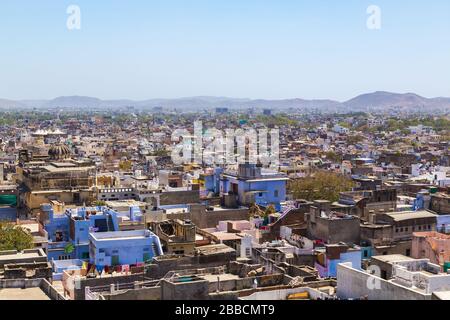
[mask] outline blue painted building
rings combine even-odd
[[[441,233],[450,234],[450,215],[437,215],[436,231]]]
[[[134,249],[129,249],[135,245],[142,246],[142,239],[136,235],[132,235],[119,231],[118,213],[110,208],[104,207],[85,207],[70,209],[60,214],[55,214],[52,206],[46,204],[41,207],[43,213],[40,222],[48,239],[48,244],[47,255],[49,260],[59,260],[80,259],[86,261],[92,261],[96,259],[90,257],[91,253],[95,253],[98,248],[92,246],[96,245],[95,239],[101,238],[102,234],[114,235],[114,241],[104,241],[100,243],[109,243],[108,252],[116,250],[112,246],[120,243],[120,247],[128,247],[128,252],[118,249],[116,249],[122,252],[118,256],[124,256],[124,261],[134,260],[142,262],[143,256],[142,252],[136,253]],[[138,207],[130,207],[129,214],[130,221],[141,221],[142,215]],[[150,258],[157,254],[161,254],[162,251],[154,250],[150,250]],[[138,254],[133,259],[129,258],[134,254]],[[125,239],[119,239],[122,235]]]
[[[349,262],[352,263],[352,267],[358,270],[361,270],[362,256],[362,252],[360,246],[349,247],[339,244],[333,245],[327,245],[325,249],[317,250],[319,252],[317,260],[314,267],[318,270],[319,274],[322,278],[337,277],[337,267],[339,263],[345,263]]]
[[[417,193],[416,198],[415,200],[414,198],[413,209],[415,211],[417,211],[427,209],[425,210],[429,209],[430,204],[430,200],[431,198],[429,192],[425,191],[424,191]]]
[[[373,247],[371,246],[363,246],[365,247],[361,247],[361,256],[362,260],[367,260],[371,258],[373,254]]]
[[[278,212],[282,209],[280,203],[286,201],[286,184],[289,179],[285,174],[270,170],[265,170],[261,167],[255,164],[240,164],[237,172],[225,172],[220,175],[220,195],[232,195],[236,196],[238,205],[250,205],[254,203],[266,207],[272,204]]]
[[[146,262],[156,256],[163,254],[162,246],[158,237],[153,233],[148,230],[136,230],[132,231],[97,232],[89,234],[90,242],[90,263],[101,266],[131,265]]]
[[[223,168],[218,167],[213,169],[208,169],[207,172],[201,174],[199,180],[200,180],[203,187],[202,190],[204,190],[205,195],[209,195],[207,194],[212,193],[215,195],[219,195],[220,189],[220,176],[223,172]]]
[[[96,207],[67,209],[63,214],[55,214],[51,205],[42,205],[41,209],[44,214],[45,219],[42,221],[44,229],[48,235],[48,250],[47,255],[49,260],[87,259],[89,259],[89,232],[103,232],[119,230],[117,215],[115,211],[105,207]]]

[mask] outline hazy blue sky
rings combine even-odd
[[[0,0],[0,98],[17,99],[34,99],[51,98],[62,95],[88,95],[106,99],[125,98],[137,99],[178,97],[204,95],[256,98],[327,98],[345,100],[361,93],[382,90],[401,92],[414,92],[427,96],[450,96],[450,0],[415,1],[409,0],[221,0],[130,0],[126,1],[86,0]],[[372,4],[378,5],[382,11],[382,30],[370,30],[366,27],[367,7]],[[71,3],[81,7],[81,30],[69,31],[66,26],[67,8]]]

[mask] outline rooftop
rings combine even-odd
[[[25,259],[34,259],[41,258],[39,259],[46,258],[46,257],[45,253],[40,249],[28,249],[30,250],[25,250],[22,252],[18,252],[14,250],[4,251],[0,251],[0,264],[2,264],[2,261],[15,260],[19,261]]]
[[[402,221],[411,219],[428,218],[432,218],[437,217],[437,215],[428,211],[424,210],[420,210],[422,211],[411,211],[399,212],[387,213],[385,214],[389,216],[395,221]]]
[[[392,263],[402,261],[412,261],[416,260],[416,259],[406,256],[399,254],[391,254],[393,255],[388,255],[372,256],[372,259],[387,263]]]
[[[228,253],[235,252],[235,250],[234,249],[223,244],[215,244],[213,245],[209,245],[198,247],[197,250],[199,251],[200,255],[206,255],[220,253]]]
[[[36,288],[19,289],[21,288],[0,289],[0,300],[52,300],[38,287],[34,287]]]
[[[132,231],[122,231],[104,232],[90,233],[90,235],[94,240],[99,241],[104,241],[125,240],[132,240],[145,239],[150,237],[155,236],[153,233],[148,230],[134,230]]]

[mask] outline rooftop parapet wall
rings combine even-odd
[[[398,284],[393,283],[371,274],[352,268],[351,263],[338,264],[337,271],[337,281],[339,285],[337,287],[337,297],[341,299],[359,299],[365,297],[369,300],[431,300],[431,294],[422,293]]]

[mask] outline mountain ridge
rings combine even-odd
[[[345,110],[359,110],[367,108],[383,109],[384,108],[435,108],[450,109],[450,98],[444,97],[426,98],[415,93],[396,93],[385,91],[377,91],[370,93],[364,93],[344,102],[328,99],[303,99],[299,98],[283,99],[260,99],[238,98],[207,96],[198,96],[168,99],[151,99],[143,100],[117,99],[103,100],[95,97],[85,96],[61,96],[48,100],[20,100],[0,99],[0,108],[24,108],[28,107],[43,108],[117,108],[129,107],[148,108],[157,107],[181,109],[190,108],[203,109],[219,107],[240,108],[257,108],[280,109],[298,108],[311,109],[336,109],[336,111]]]

